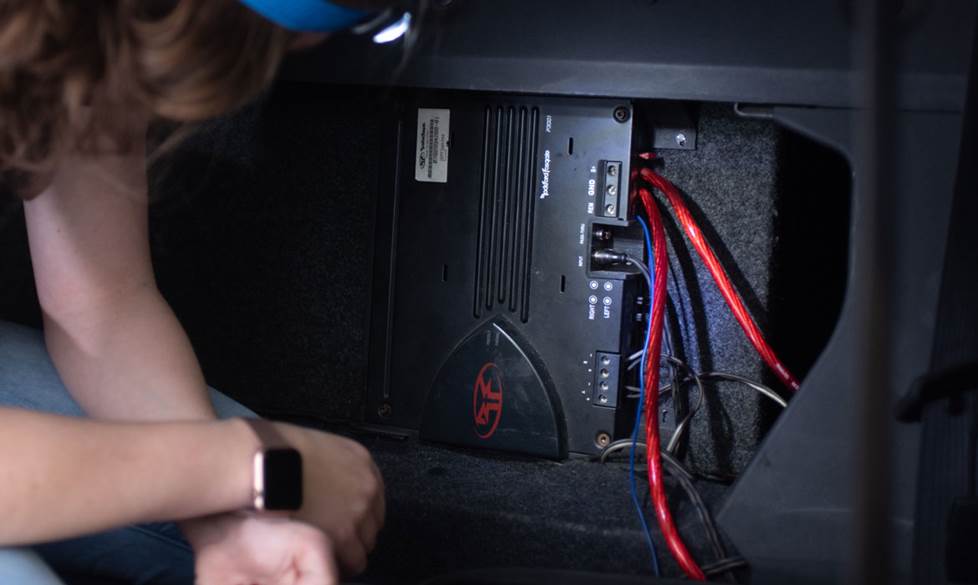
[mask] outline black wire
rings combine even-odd
[[[699,375],[686,363],[670,354],[662,354],[662,358],[667,361],[670,371],[670,383],[659,388],[659,396],[671,392],[671,401],[678,421],[677,426],[677,433],[670,437],[667,449],[672,452],[676,452],[682,438],[686,433],[693,417],[705,400],[705,390]],[[681,395],[683,383],[691,380],[696,384],[699,391],[699,397],[695,406],[687,413]],[[627,366],[628,371],[632,369],[644,358],[644,352],[638,352],[641,354]],[[682,380],[676,371],[681,368],[690,375]],[[626,390],[634,390],[634,386],[626,386]],[[635,398],[635,395],[626,395],[626,398]]]
[[[627,261],[635,266],[639,269],[646,281],[649,292],[648,296],[650,307],[653,294],[653,280],[652,273],[649,267],[645,262],[630,255],[625,254]],[[668,327],[663,327],[663,336],[665,347],[669,356],[675,355],[672,344],[671,335]]]
[[[783,408],[787,407],[787,402],[776,392],[768,386],[737,374],[719,371],[697,373],[692,370],[690,366],[671,356],[665,355],[663,357],[671,360],[675,360],[676,365],[685,368],[694,375],[690,377],[697,377],[703,381],[726,381],[733,382],[748,386],[760,394],[770,399]],[[641,360],[642,356],[639,357],[629,362],[626,367],[629,370],[633,369]],[[666,385],[661,389],[671,389],[671,386]]]
[[[717,372],[703,372],[698,375],[703,380],[722,380],[739,383],[745,385],[771,400],[775,402],[783,408],[787,408],[787,402],[771,388],[765,385],[742,376],[725,372],[715,371]]]
[[[677,418],[682,417],[677,427],[678,432],[669,440],[674,449],[689,429],[693,417],[705,398],[705,390],[701,378],[693,368],[675,356],[671,331],[668,326],[663,328],[666,352],[662,356],[668,363],[670,374],[670,383],[656,390],[661,394],[671,392],[671,397]],[[730,561],[710,511],[693,483],[694,477],[672,454],[663,450],[661,455],[668,473],[673,476],[685,492],[701,520],[714,553],[719,560],[717,564],[721,567],[712,574],[720,574],[725,572],[721,563]],[[681,394],[683,385],[688,381],[695,382],[699,390],[700,396],[696,407],[686,413],[682,412]],[[631,438],[613,441],[603,449],[597,458],[603,464],[612,453],[633,446]],[[653,294],[653,282],[651,270],[645,263],[627,254],[626,259],[638,268],[644,277],[648,286],[650,301]],[[629,365],[628,370],[633,369],[645,356],[644,350],[639,358]],[[678,370],[683,369],[688,376],[682,378]],[[634,443],[635,447],[646,448],[645,444]]]
[[[670,384],[664,388],[672,390],[672,405],[677,426],[679,432],[670,437],[669,446],[672,452],[678,451],[683,439],[691,425],[692,419],[705,400],[705,394],[702,382],[693,369],[684,362],[675,357],[676,352],[673,345],[671,329],[667,321],[663,329],[663,336],[666,352],[662,357],[669,361]],[[683,388],[676,367],[682,368],[692,375],[690,379],[695,382],[700,393],[699,399],[695,407],[683,400]],[[640,270],[646,280],[648,287],[650,300],[653,294],[652,288],[653,284],[652,272],[648,265],[641,260],[626,253],[626,259]],[[681,337],[678,341],[680,346],[684,348]],[[629,370],[634,368],[634,363],[629,365]],[[671,263],[666,268],[671,271]],[[665,316],[668,318],[668,309]],[[688,392],[686,396],[688,402]]]
[[[690,369],[692,376],[688,379],[696,384],[699,394],[698,399],[677,425],[675,432],[670,438],[667,444],[666,450],[673,454],[677,452],[683,438],[688,432],[694,416],[702,407],[705,401],[705,389],[701,377]],[[673,403],[679,411],[679,388],[683,385],[676,383],[673,388]],[[687,380],[683,380],[680,382],[686,382]]]
[[[749,566],[746,560],[741,557],[729,557],[711,564],[705,565],[701,568],[706,576],[714,576],[737,569],[746,568]]]
[[[688,431],[692,418],[699,409],[701,403],[705,396],[703,381],[710,380],[720,380],[733,382],[745,385],[766,397],[777,403],[783,408],[787,406],[787,402],[769,387],[739,375],[720,371],[697,373],[686,363],[670,355],[663,355],[663,358],[668,360],[673,372],[672,383],[660,388],[660,395],[671,390],[673,404],[678,410],[680,405],[678,392],[679,386],[679,378],[675,372],[677,366],[685,369],[690,375],[684,382],[691,380],[695,382],[701,394],[701,398],[691,412],[682,417],[678,433],[675,439],[671,438],[669,444],[678,447],[680,441]],[[644,355],[640,355],[626,365],[628,370],[633,369],[637,363],[644,359]],[[626,386],[626,390],[635,391],[634,387]],[[626,394],[626,398],[635,398],[630,394]]]
[[[662,450],[661,457],[666,470],[679,484],[692,504],[703,525],[712,549],[717,559],[722,561],[728,556],[711,513],[699,492],[693,484],[694,475],[668,452]],[[631,438],[614,441],[603,449],[597,458],[599,462],[604,463],[608,456],[631,445]],[[646,449],[645,443],[636,443],[636,448]]]
[[[677,481],[685,492],[696,510],[704,527],[709,541],[715,555],[719,559],[724,559],[727,553],[710,512],[698,491],[692,483],[692,474],[668,452],[662,451],[661,457],[668,471]]]

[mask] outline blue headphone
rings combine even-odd
[[[256,12],[286,29],[299,32],[331,32],[349,28],[366,21],[373,14],[335,4],[327,0],[240,0],[246,5]]]

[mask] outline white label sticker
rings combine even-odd
[[[415,180],[421,182],[447,183],[448,173],[448,164],[450,145],[450,109],[435,109],[419,108],[418,113],[417,136],[417,157],[415,169]]]

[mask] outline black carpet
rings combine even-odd
[[[696,151],[662,151],[659,171],[680,189],[696,219],[763,332],[768,324],[767,305],[770,282],[770,264],[775,245],[775,212],[779,132],[771,122],[738,118],[729,106],[707,105],[700,110],[698,141]],[[726,371],[760,381],[764,374],[763,365],[725,303],[715,283],[676,222],[667,214],[665,218],[671,246],[670,328],[677,355],[698,371]],[[753,391],[729,382],[709,382],[699,415],[693,418],[687,452],[690,466],[719,475],[736,475],[747,465],[766,427],[761,399]],[[699,400],[694,389],[688,402],[695,404]]]
[[[493,567],[527,567],[629,574],[651,574],[650,555],[627,488],[627,456],[624,452],[604,465],[587,459],[572,459],[561,463],[518,459],[498,454],[452,449],[405,440],[360,437],[374,453],[388,485],[388,521],[364,581],[380,583],[407,583],[448,572]],[[716,561],[707,545],[701,523],[681,491],[669,481],[673,513],[695,557],[705,563]],[[718,509],[726,486],[701,481],[697,484],[711,509]],[[653,530],[665,574],[679,574],[657,532]],[[647,488],[640,486],[639,495],[647,505]]]

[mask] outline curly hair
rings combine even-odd
[[[125,150],[128,125],[134,121],[161,120],[183,123],[199,122],[239,108],[255,98],[270,84],[295,35],[263,18],[234,0],[0,0],[0,173],[24,177],[50,173],[64,153],[91,153],[112,149]]]

